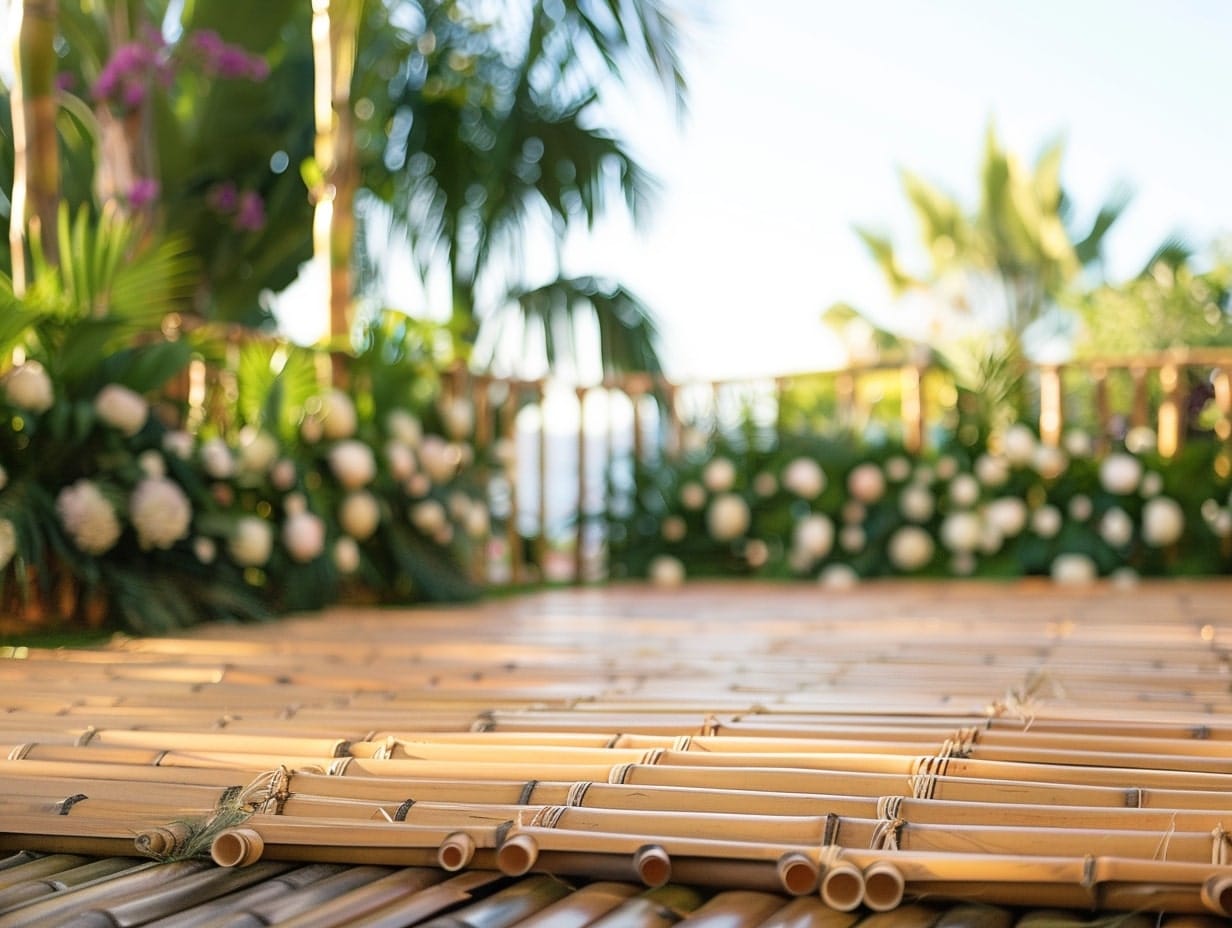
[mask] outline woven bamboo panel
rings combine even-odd
[[[581,928],[586,925],[847,926],[1078,926],[1097,913],[1135,913],[1117,925],[1224,925],[1232,907],[1232,581],[1203,581],[1066,589],[1044,584],[879,584],[848,590],[746,584],[556,591],[458,609],[337,610],[263,626],[207,626],[179,639],[119,639],[94,650],[4,649],[0,666],[0,925],[404,925]]]

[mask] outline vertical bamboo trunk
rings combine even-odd
[[[55,86],[56,58],[53,46],[58,12],[57,0],[16,0],[12,7],[12,34],[14,38],[14,78],[11,96],[11,106],[14,142],[14,178],[11,196],[10,243],[14,289],[20,296],[28,283],[25,262],[26,227],[29,220],[47,260],[57,264],[56,216],[59,196],[59,163],[56,117],[57,106]]]

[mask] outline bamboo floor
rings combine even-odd
[[[261,626],[204,626],[180,638],[117,639],[91,650],[0,648],[0,928],[47,926],[431,926],[435,928],[848,928],[1054,928],[1081,925],[1188,928],[1229,924],[1232,901],[1232,580],[1063,588],[1043,583],[878,583],[843,591],[750,583],[559,590],[446,609],[338,609]]]

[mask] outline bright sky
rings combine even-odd
[[[681,133],[658,102],[639,105],[633,130],[646,159],[664,181],[666,193],[653,223],[640,238],[617,224],[573,255],[575,272],[601,270],[627,282],[654,306],[664,323],[669,371],[679,376],[725,377],[817,369],[835,364],[840,356],[818,320],[823,308],[840,299],[884,315],[889,295],[851,227],[858,222],[889,230],[899,242],[914,241],[915,227],[900,190],[897,168],[910,168],[973,204],[984,130],[991,116],[1010,149],[1031,159],[1058,134],[1067,140],[1064,181],[1082,216],[1093,212],[1118,180],[1130,184],[1136,197],[1110,240],[1113,277],[1134,274],[1166,234],[1179,231],[1201,250],[1218,235],[1232,234],[1232,120],[1227,100],[1227,50],[1232,31],[1232,4],[1215,0],[1175,0],[1166,4],[1121,0],[969,0],[832,2],[828,0],[712,0],[713,25],[696,38],[685,61],[691,85],[691,115]]]

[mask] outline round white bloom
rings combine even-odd
[[[23,364],[12,369],[2,380],[6,401],[11,405],[38,414],[48,411],[54,402],[54,389],[50,378],[43,366],[38,361],[28,360]]]
[[[877,465],[871,462],[866,462],[857,466],[848,474],[847,483],[848,491],[853,498],[862,503],[869,504],[877,502],[885,492],[885,478],[883,473]]]
[[[222,438],[216,437],[206,441],[200,448],[199,452],[202,465],[207,475],[216,480],[222,480],[231,477],[235,470],[235,462],[230,448]]]
[[[426,474],[421,473],[417,473],[404,483],[404,489],[408,496],[418,499],[425,496],[430,492],[432,485]]]
[[[976,460],[974,464],[975,477],[986,487],[995,488],[1002,486],[1008,481],[1010,474],[1010,465],[1008,459],[1000,455],[982,454]]]
[[[147,477],[164,477],[166,473],[166,462],[161,451],[154,449],[148,449],[137,454],[137,464],[143,475]]]
[[[1133,568],[1125,566],[1116,568],[1110,575],[1111,583],[1116,589],[1124,591],[1133,589],[1138,585],[1139,577],[1137,573]]]
[[[935,507],[935,502],[931,491],[923,486],[913,484],[904,488],[899,498],[899,510],[906,519],[912,522],[920,523],[928,521],[932,517]]]
[[[940,538],[943,545],[952,552],[973,552],[979,547],[983,532],[981,520],[976,513],[967,511],[952,512],[944,518],[940,528]]]
[[[300,434],[303,440],[310,445],[314,445],[320,442],[323,436],[324,429],[318,416],[309,414],[304,416],[300,424]]]
[[[744,555],[745,559],[750,566],[754,568],[759,568],[763,566],[768,562],[770,554],[769,547],[762,539],[749,539],[746,543],[744,549]]]
[[[404,409],[393,409],[387,415],[385,421],[387,433],[395,440],[413,448],[417,447],[423,436],[421,423],[413,414]]]
[[[165,433],[162,438],[162,447],[164,452],[186,462],[192,457],[195,446],[195,438],[185,430],[172,430]]]
[[[978,548],[979,552],[986,555],[991,555],[999,551],[1004,541],[1004,537],[996,525],[986,520],[981,521],[981,533]]]
[[[937,477],[943,480],[950,480],[958,473],[958,462],[952,455],[944,455],[937,460],[935,469]]]
[[[380,523],[380,506],[375,496],[366,490],[358,490],[347,494],[339,508],[339,523],[343,531],[360,541],[364,541],[373,535]]]
[[[475,413],[473,405],[467,398],[458,396],[442,402],[440,409],[441,418],[446,434],[454,440],[461,440],[472,433],[475,422]]]
[[[1063,521],[1062,515],[1058,509],[1051,505],[1042,505],[1031,514],[1031,527],[1033,532],[1041,538],[1050,538],[1054,536],[1060,531]]]
[[[1104,541],[1113,547],[1123,547],[1129,544],[1133,536],[1133,522],[1130,516],[1122,508],[1114,507],[1106,511],[1100,521],[1099,532]]]
[[[324,521],[314,513],[305,510],[292,515],[284,521],[281,534],[283,543],[292,559],[300,563],[307,563],[313,561],[323,553],[326,529]]]
[[[377,472],[375,457],[370,447],[364,443],[356,440],[346,440],[340,442],[330,449],[328,457],[330,466],[340,485],[345,489],[352,490],[361,488],[372,482]]]
[[[149,406],[144,397],[127,387],[113,383],[104,386],[97,395],[94,402],[95,413],[103,423],[118,430],[127,437],[135,436],[145,425],[149,415]]]
[[[793,548],[812,561],[818,560],[828,555],[832,547],[835,534],[834,526],[829,518],[821,514],[810,514],[794,524],[792,542]]]
[[[857,524],[863,522],[867,514],[867,509],[861,502],[854,500],[847,500],[842,507],[840,514],[841,520],[846,524]]]
[[[716,457],[707,463],[702,474],[702,481],[704,486],[713,493],[718,493],[728,491],[734,486],[736,475],[736,467],[730,460],[724,457]]]
[[[669,515],[663,519],[661,526],[661,533],[664,539],[669,542],[677,542],[683,539],[687,533],[687,525],[684,519],[676,515]]]
[[[981,492],[979,482],[972,475],[963,473],[954,477],[949,486],[949,499],[957,506],[961,508],[969,508],[975,505],[979,498]]]
[[[233,560],[241,567],[260,567],[267,563],[272,552],[273,542],[273,529],[269,522],[256,516],[246,515],[239,518],[235,524],[228,542],[228,550]]]
[[[336,568],[340,574],[347,576],[355,573],[360,568],[360,552],[358,544],[355,539],[348,536],[342,536],[335,541],[333,548],[333,560]]]
[[[1128,495],[1136,491],[1144,474],[1141,462],[1130,454],[1116,452],[1109,455],[1100,463],[1099,478],[1101,486],[1108,492],[1120,495]]]
[[[1064,451],[1059,448],[1043,445],[1039,445],[1033,457],[1033,466],[1037,473],[1045,480],[1055,480],[1064,473],[1069,464],[1068,457]]]
[[[1225,509],[1220,511],[1212,521],[1212,531],[1218,536],[1222,538],[1232,537],[1232,512]]]
[[[1060,585],[1075,586],[1090,584],[1096,580],[1098,573],[1095,563],[1089,556],[1079,553],[1065,553],[1057,556],[1052,563],[1050,572],[1053,582]]]
[[[648,577],[651,583],[657,587],[670,588],[677,587],[684,583],[686,572],[683,563],[678,559],[669,555],[658,555],[650,562],[648,570]]]
[[[995,527],[999,534],[1005,538],[1013,538],[1022,532],[1026,525],[1028,517],[1028,510],[1026,504],[1020,499],[1016,497],[999,497],[988,504],[984,512],[984,516],[987,522]]]
[[[411,446],[398,440],[390,440],[385,447],[385,460],[391,476],[400,483],[405,482],[415,473],[417,465],[414,452]]]
[[[911,462],[905,457],[901,455],[896,455],[885,461],[885,472],[888,479],[894,482],[902,482],[908,479],[911,474]]]
[[[1065,432],[1062,443],[1064,448],[1069,455],[1076,458],[1087,458],[1093,454],[1094,448],[1091,436],[1085,431],[1078,429],[1070,429]]]
[[[1142,478],[1140,490],[1141,494],[1144,498],[1150,498],[1159,495],[1163,489],[1163,478],[1159,473],[1152,471],[1146,473]]]
[[[469,514],[474,502],[467,494],[461,491],[455,491],[450,493],[447,499],[447,510],[452,520],[456,522],[463,522]]]
[[[900,571],[910,573],[921,569],[930,563],[934,554],[934,542],[929,533],[918,526],[911,525],[900,528],[890,537],[887,551],[890,562]]]
[[[491,520],[488,508],[481,503],[474,502],[468,509],[463,520],[463,527],[467,536],[473,539],[485,538],[491,532]]]
[[[100,555],[111,549],[120,537],[122,526],[113,507],[104,496],[96,483],[84,478],[60,490],[56,502],[56,510],[61,523],[77,548],[88,554]]]
[[[216,556],[216,545],[215,540],[207,536],[199,536],[193,539],[192,546],[194,554],[201,564],[209,564],[213,562]]]
[[[295,485],[297,476],[295,463],[291,459],[283,458],[275,462],[270,471],[270,481],[273,487],[283,492],[289,491]]]
[[[1184,528],[1184,518],[1183,511],[1179,503],[1170,497],[1157,496],[1145,502],[1142,513],[1142,536],[1145,542],[1154,547],[1164,547],[1175,543],[1181,538]]]
[[[778,481],[772,473],[762,471],[755,475],[752,484],[754,492],[760,497],[766,498],[774,495],[778,489]]]
[[[680,497],[681,503],[687,510],[700,510],[706,503],[706,493],[701,484],[694,481],[690,481],[683,484],[680,489]]]
[[[344,391],[335,388],[328,391],[321,397],[321,406],[320,417],[322,437],[333,442],[349,438],[355,434],[358,426],[357,414],[353,401]]]
[[[278,443],[274,436],[265,431],[250,427],[246,427],[241,431],[238,452],[238,461],[240,470],[245,473],[260,476],[267,474],[275,464],[279,451]]]
[[[731,541],[745,534],[750,525],[751,515],[748,505],[741,496],[731,493],[723,493],[713,498],[706,513],[707,527],[712,537],[718,541]]]
[[[1200,507],[1200,514],[1205,522],[1209,525],[1213,524],[1218,515],[1222,510],[1218,502],[1212,498],[1205,499]]]
[[[515,442],[507,438],[500,438],[492,445],[492,454],[499,466],[508,471],[515,470],[517,463],[517,450]]]
[[[797,457],[786,466],[782,474],[782,484],[785,489],[799,497],[812,501],[824,491],[826,480],[824,472],[816,460],[805,457]]]
[[[16,530],[14,525],[9,519],[0,519],[0,571],[4,570],[16,554],[17,546]]]
[[[299,514],[308,510],[308,502],[306,496],[301,493],[297,492],[288,494],[283,501],[283,507],[284,513],[288,516]]]
[[[191,505],[186,495],[177,483],[163,477],[149,477],[137,483],[129,502],[129,517],[136,531],[139,545],[144,551],[153,548],[166,550],[188,535],[192,514]]]
[[[709,437],[706,432],[694,426],[686,426],[681,432],[680,440],[682,451],[687,457],[705,450],[709,443]]]
[[[835,563],[828,566],[822,570],[819,576],[819,582],[827,589],[839,591],[852,589],[858,585],[860,579],[858,574],[851,566],[841,563]]]
[[[462,462],[462,456],[459,446],[448,442],[436,434],[423,437],[419,448],[420,462],[429,479],[435,484],[444,484],[452,480],[457,474]]]
[[[854,553],[862,550],[866,542],[866,535],[862,527],[857,525],[846,525],[840,530],[839,537],[840,548],[849,553]]]
[[[1012,465],[1020,467],[1030,464],[1033,459],[1037,442],[1034,434],[1026,425],[1016,424],[1008,428],[1001,437],[1001,451]]]
[[[1091,518],[1093,511],[1093,505],[1089,497],[1083,494],[1075,494],[1069,502],[1067,509],[1070,518],[1078,522],[1084,522]]]
[[[444,529],[447,525],[447,514],[443,505],[438,501],[430,499],[421,502],[413,506],[410,511],[410,520],[417,529],[426,535],[435,535]]]
[[[1130,429],[1125,437],[1125,447],[1131,454],[1141,454],[1148,453],[1156,448],[1157,440],[1155,431],[1148,426],[1137,426]]]

